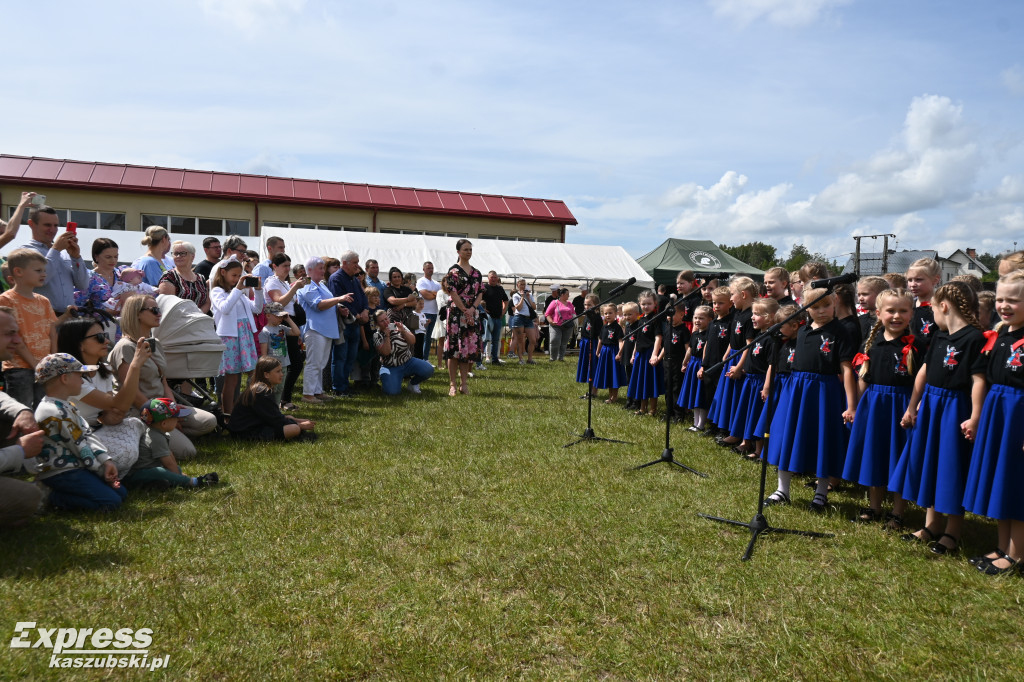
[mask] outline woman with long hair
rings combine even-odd
[[[468,395],[468,377],[470,369],[480,358],[480,334],[481,326],[477,310],[483,295],[483,282],[481,273],[469,263],[473,252],[472,243],[467,239],[459,239],[456,245],[458,256],[458,262],[450,267],[446,276],[451,296],[446,322],[446,335],[444,356],[448,364],[450,387],[449,395],[454,397],[459,392]],[[460,384],[456,388],[457,377]]]

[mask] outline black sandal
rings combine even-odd
[[[904,542],[913,543],[932,543],[939,539],[939,537],[926,527],[925,527],[920,530],[929,538],[920,538],[912,534],[912,532],[906,532],[898,538]]]
[[[952,556],[958,554],[960,550],[960,543],[959,539],[946,533],[940,535],[939,539],[929,544],[928,547],[931,553],[941,556],[948,555]],[[953,541],[954,545],[951,547],[942,543],[942,538],[948,538]]]

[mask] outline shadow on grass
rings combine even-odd
[[[102,528],[95,530],[72,526],[67,520],[58,517],[5,531],[4,536],[5,551],[0,560],[0,577],[7,578],[29,577],[35,579],[50,577],[66,573],[108,570],[112,567],[128,565],[134,560],[129,554],[116,551],[90,551],[82,545],[91,545]],[[95,514],[96,519],[107,518],[123,521],[115,515]]]

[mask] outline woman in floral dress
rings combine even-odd
[[[468,375],[471,368],[480,358],[480,338],[481,326],[476,307],[482,302],[484,287],[481,273],[469,263],[473,247],[468,239],[461,239],[457,242],[458,262],[449,269],[446,278],[451,300],[448,307],[444,356],[447,362],[450,382],[449,396],[456,396],[456,378],[460,381],[458,390],[468,395]]]

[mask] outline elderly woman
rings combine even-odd
[[[417,394],[421,393],[420,384],[433,375],[434,367],[427,361],[413,357],[412,347],[416,342],[414,335],[390,312],[379,310],[375,312],[373,343],[380,357],[381,366],[379,372],[382,390],[385,395],[396,395],[400,393],[403,380],[410,376],[410,391]]]
[[[567,344],[573,329],[572,321],[575,316],[575,308],[569,300],[569,292],[567,288],[558,288],[557,297],[552,296],[545,311],[545,317],[548,321],[550,334],[550,354],[549,361],[564,361]]]
[[[468,395],[468,376],[471,368],[480,358],[481,351],[480,338],[480,323],[477,308],[482,301],[483,285],[481,273],[469,263],[474,249],[469,239],[459,239],[456,245],[458,256],[458,262],[449,268],[446,278],[451,298],[447,315],[444,357],[447,361],[450,383],[449,395],[454,397],[459,392]],[[460,383],[457,390],[455,381],[458,377]]]
[[[211,302],[207,282],[192,269],[196,253],[194,245],[186,241],[175,241],[171,246],[171,251],[174,267],[163,274],[157,288],[158,293],[172,295],[195,302],[201,311],[205,313],[210,310]]]
[[[95,431],[95,435],[107,448],[117,467],[119,478],[124,478],[137,460],[139,453],[139,441],[146,428],[140,419],[125,416],[131,411],[134,399],[138,393],[140,373],[151,355],[147,342],[138,344],[128,366],[124,382],[115,390],[113,372],[104,362],[112,340],[100,323],[89,317],[67,319],[57,327],[57,351],[72,355],[85,365],[99,366],[99,370],[83,375],[82,392],[73,398],[79,412]]]
[[[147,253],[132,263],[132,267],[143,271],[145,282],[151,286],[156,287],[164,273],[173,268],[175,264],[166,257],[171,248],[171,240],[168,232],[165,228],[157,226],[150,226],[146,231],[141,243],[147,247]]]
[[[304,314],[301,322],[295,319],[296,310],[302,310],[301,306],[296,306],[295,297],[299,289],[310,283],[304,274],[289,285],[289,274],[291,267],[290,257],[283,253],[279,253],[271,258],[271,269],[273,274],[266,278],[264,286],[267,297],[273,302],[281,304],[288,315],[300,326],[306,322]],[[292,402],[294,388],[303,366],[303,358],[298,336],[285,335],[289,362],[282,392],[282,403],[285,410],[296,409]]]
[[[326,269],[324,260],[318,257],[313,257],[304,265],[310,282],[298,291],[297,299],[306,314],[306,323],[303,338],[306,348],[306,360],[303,377],[303,402],[319,404],[331,398],[324,393],[322,382],[323,371],[327,363],[333,343],[340,335],[336,307],[340,304],[353,301],[352,295],[333,296],[325,281]]]
[[[127,380],[130,364],[136,353],[139,342],[153,336],[153,330],[160,326],[160,310],[153,296],[137,294],[128,298],[122,307],[121,324],[123,335],[109,353],[108,359],[122,387]],[[138,388],[128,415],[138,417],[140,408],[149,400],[155,398],[175,399],[166,379],[166,360],[159,342],[141,368]],[[196,456],[196,449],[190,439],[212,432],[218,426],[215,415],[200,409],[194,409],[192,414],[179,421],[179,425],[170,435],[171,452],[179,459],[188,459]]]

